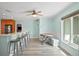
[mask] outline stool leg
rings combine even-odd
[[[27,36],[27,41],[28,45],[30,41],[30,36],[28,34]]]
[[[17,52],[17,56],[18,54],[18,42],[15,44],[17,45],[16,47],[17,49],[16,48]]]
[[[14,56],[15,54],[15,42],[14,44]]]
[[[24,38],[25,46],[26,48],[26,38]]]
[[[24,38],[22,38],[22,40],[21,44],[24,50]]]
[[[20,41],[20,45],[21,53],[23,52],[22,49],[22,45]]]
[[[10,53],[11,43],[9,43],[9,55]]]
[[[28,37],[26,35],[26,44],[28,47]]]

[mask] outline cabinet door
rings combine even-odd
[[[11,40],[11,36],[0,36],[0,56],[8,56],[9,55],[8,44],[9,40]]]

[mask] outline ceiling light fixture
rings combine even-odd
[[[35,14],[32,15],[33,17],[37,17],[37,15]]]
[[[42,16],[42,13],[41,15],[42,11],[30,10],[32,11],[24,11],[24,13],[31,13],[27,15],[30,15],[34,17],[41,16]]]

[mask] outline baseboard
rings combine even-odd
[[[31,37],[33,38],[29,38],[32,39],[40,39],[37,37]]]
[[[73,56],[71,54],[64,49],[62,47],[58,46],[64,53],[66,53],[67,56]]]

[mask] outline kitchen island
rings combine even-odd
[[[8,56],[9,55],[8,50],[8,43],[10,39],[11,41],[11,35],[9,34],[1,34],[0,37],[0,56]]]
[[[10,44],[8,44],[10,40],[12,40],[16,38],[18,36],[15,34],[0,34],[0,56],[9,56],[9,47],[8,49],[9,45]]]

